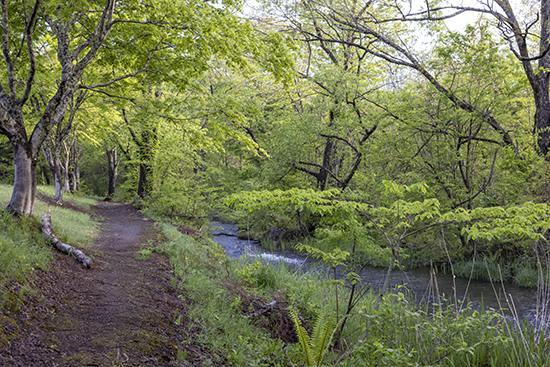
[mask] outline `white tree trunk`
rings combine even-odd
[[[14,189],[9,203],[6,209],[10,212],[18,214],[22,214],[31,216],[33,213],[36,194],[36,159],[31,158],[31,153],[27,151],[23,145],[16,144],[12,144],[15,167],[14,180]]]

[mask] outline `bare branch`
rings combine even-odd
[[[323,171],[325,171],[339,183],[342,184],[342,181],[333,173],[325,167],[324,167],[321,165],[315,163],[311,163],[302,161],[297,162],[300,164],[308,165],[320,168]],[[305,172],[306,169],[301,169],[304,167],[299,167],[297,166],[296,168]],[[307,173],[309,173],[315,175],[313,176],[318,176],[318,173],[310,173],[314,171],[311,171]]]
[[[139,139],[130,125],[130,123],[126,115],[126,110],[124,109],[122,109],[123,118],[135,143],[140,147],[142,146],[142,141]]]
[[[29,97],[34,82],[34,78],[36,70],[36,58],[34,52],[32,36],[33,29],[37,16],[38,10],[40,6],[40,0],[36,0],[35,5],[33,9],[30,17],[26,25],[25,32],[25,37],[27,41],[27,48],[29,56],[30,63],[29,68],[29,72],[24,92],[22,98],[17,102],[21,105],[25,104]]]
[[[321,132],[320,136],[327,138],[331,138],[342,141],[348,145],[356,154],[359,154],[359,152],[357,148],[349,141],[346,139],[336,135],[322,134]]]
[[[159,42],[156,47],[149,51],[146,61],[143,67],[135,72],[126,74],[112,79],[106,82],[102,83],[98,83],[90,85],[79,85],[78,88],[89,89],[93,89],[105,87],[113,84],[119,81],[133,77],[146,71],[148,71],[148,66],[150,62],[152,54],[159,49],[161,42]]]
[[[130,102],[135,103],[135,98],[126,97],[113,94],[107,92],[103,90],[91,88],[85,85],[80,85],[79,88],[84,89],[86,89],[94,92],[103,94],[111,98],[113,98],[125,100]]]
[[[101,19],[89,39],[94,41],[93,42],[87,54],[74,66],[74,72],[76,75],[80,75],[89,63],[94,59],[102,44],[103,44],[112,25],[111,20],[114,12],[115,0],[107,0],[104,10],[103,10]],[[73,53],[74,60],[83,50],[83,48],[79,46]]]
[[[11,58],[9,47],[9,18],[8,11],[7,0],[1,0],[2,14],[2,48],[4,56],[8,73],[8,85],[10,97],[16,99],[15,76],[15,70],[13,62]]]
[[[452,206],[452,209],[455,209],[462,205],[470,202],[475,199],[478,195],[485,191],[486,188],[490,183],[492,179],[495,164],[497,156],[498,150],[498,148],[495,152],[493,160],[490,171],[490,175],[489,176],[483,185],[481,185],[477,193],[469,198],[457,204]]]

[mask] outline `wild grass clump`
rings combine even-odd
[[[514,270],[515,274],[513,278],[513,283],[521,287],[532,288],[538,287],[539,279],[539,272],[535,266],[523,265],[519,266],[516,266]]]
[[[0,211],[0,284],[4,285],[11,281],[24,282],[29,274],[36,268],[47,269],[49,264],[53,257],[51,250],[46,245],[42,233],[39,231],[40,225],[34,218],[16,218],[4,211]]]
[[[51,251],[46,245],[42,234],[40,231],[40,223],[33,218],[28,218],[24,217],[16,218],[4,211],[0,209],[0,284],[4,289],[8,282],[12,281],[25,282],[27,278],[32,272],[36,268],[46,269],[53,257]],[[7,185],[0,185],[0,205],[6,206],[11,196],[12,191],[12,187]]]
[[[93,221],[90,214],[75,211],[61,207],[53,207],[49,210],[51,211],[53,229],[55,234],[63,241],[74,246],[86,248],[88,246],[93,242],[99,233],[99,226],[97,222]]]
[[[47,244],[41,231],[40,216],[51,209],[54,233],[64,242],[77,247],[84,247],[92,242],[96,237],[99,231],[97,223],[92,220],[90,215],[81,212],[77,212],[61,207],[52,207],[43,202],[37,200],[35,206],[35,215],[31,217],[15,217],[0,209],[0,310],[2,306],[2,300],[7,293],[7,284],[13,281],[19,282],[24,288],[35,269],[47,270],[53,258],[52,249]],[[0,203],[4,208],[11,198],[12,186],[0,185]]]
[[[490,259],[485,259],[481,260],[477,259],[467,261],[459,261],[454,264],[453,263],[454,273],[457,277],[468,279],[494,281],[504,281],[510,278],[511,274],[511,271],[509,267],[502,265]]]
[[[78,193],[63,193],[63,201],[67,201],[86,210],[90,210],[90,207],[96,204],[99,199],[88,196],[82,194],[77,192]],[[38,192],[51,197],[54,197],[55,193],[55,188],[52,186],[41,185],[37,187],[37,192]]]

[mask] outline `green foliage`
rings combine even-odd
[[[303,358],[305,360],[308,367],[312,366],[317,367],[323,366],[324,359],[327,352],[332,343],[334,334],[337,328],[336,319],[328,307],[324,307],[319,313],[315,322],[311,339],[305,329],[302,325],[297,312],[292,306],[288,310],[294,325],[303,354]]]
[[[388,366],[392,365],[409,366],[429,365],[435,363],[442,366],[473,365],[483,365],[489,363],[492,351],[509,342],[509,338],[504,335],[502,316],[491,311],[479,312],[467,309],[458,314],[452,309],[438,308],[429,316],[427,310],[419,309],[409,302],[404,293],[387,294],[378,311],[367,315],[372,322],[367,338],[361,342],[358,350],[348,363],[355,366]]]
[[[346,261],[350,255],[349,252],[343,251],[339,248],[335,248],[332,252],[325,252],[314,247],[307,245],[300,244],[297,246],[297,250],[306,252],[316,259],[320,259],[327,265],[331,268],[335,268],[342,265],[345,265]]]
[[[243,259],[241,265],[235,271],[239,279],[243,280],[248,284],[255,288],[258,288],[268,294],[274,291],[281,280],[277,280],[277,271],[270,263],[263,264],[262,260],[257,260],[253,262],[249,259]]]
[[[514,269],[514,273],[513,282],[519,286],[529,288],[536,288],[539,284],[539,271],[535,267],[525,264],[521,265],[517,265]]]
[[[51,250],[46,245],[40,230],[40,225],[32,218],[23,218],[19,219],[11,217],[7,212],[2,212],[0,218],[0,283],[4,288],[8,282],[13,280],[24,283],[36,268],[47,270],[50,262],[53,258]]]
[[[85,247],[93,241],[99,232],[97,223],[92,221],[90,215],[59,207],[49,207],[45,203],[38,201],[36,206],[35,217],[14,217],[4,211],[0,212],[0,301],[3,297],[8,283],[14,281],[24,285],[33,277],[36,269],[48,270],[50,263],[53,259],[52,249],[46,244],[41,230],[40,217],[47,210],[51,210],[54,229],[55,234],[65,242],[78,247]],[[0,202],[6,202],[10,198],[12,187],[4,185],[0,185]],[[80,204],[91,202],[89,198],[78,197],[73,199]],[[41,186],[41,190],[47,191],[50,189]]]
[[[496,262],[491,259],[487,258],[485,259],[481,259],[465,261],[459,261],[453,264],[454,274],[458,277],[469,279],[492,281],[505,281],[509,279],[511,275],[511,270],[509,266],[505,266]]]

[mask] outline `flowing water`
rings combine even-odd
[[[510,282],[495,282],[479,281],[455,278],[450,274],[438,274],[434,276],[429,268],[418,268],[403,272],[393,270],[390,279],[390,287],[404,285],[416,295],[417,299],[429,298],[438,293],[443,296],[462,300],[466,298],[470,300],[474,308],[480,308],[483,303],[485,308],[504,309],[507,315],[512,315],[509,310],[512,303],[519,319],[531,318],[536,306],[536,297],[534,289],[519,287]],[[321,264],[317,261],[302,255],[281,251],[268,251],[261,247],[259,242],[238,238],[238,227],[234,225],[216,222],[212,222],[213,229],[212,239],[221,245],[229,256],[234,259],[238,259],[244,256],[260,259],[265,262],[276,264],[282,262],[302,271],[322,268]],[[374,287],[381,287],[385,279],[387,268],[367,267],[359,273],[364,283]]]

